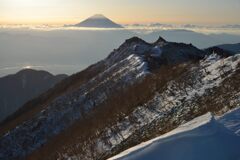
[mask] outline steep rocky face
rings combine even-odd
[[[42,93],[46,91],[62,80],[68,76],[66,75],[57,75],[55,76],[47,72],[43,71],[37,71],[29,69],[24,70],[18,72],[18,73],[4,77],[0,78],[0,121],[4,120],[5,118],[13,113],[21,107],[24,103],[33,98],[38,96]]]
[[[52,90],[60,90],[59,95],[52,96],[53,92],[48,95],[53,98],[43,105],[37,106],[38,112],[33,112],[29,113],[27,118],[22,114],[18,116],[17,121],[14,118],[2,126],[0,144],[0,159],[19,158],[26,157],[30,159],[58,159],[105,159],[143,141],[165,133],[182,123],[210,111],[217,113],[225,112],[230,108],[236,107],[239,103],[239,89],[238,85],[239,79],[240,59],[239,55],[231,56],[225,58],[217,54],[209,54],[204,51],[198,49],[191,45],[168,42],[161,38],[156,42],[152,44],[146,42],[136,37],[128,40],[115,50],[105,59],[74,76],[65,80],[66,90],[55,88]],[[76,78],[82,75],[88,75],[86,79]]]

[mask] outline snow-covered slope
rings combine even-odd
[[[110,56],[102,62],[106,68],[104,71],[97,75],[80,87],[71,92],[58,97],[53,101],[44,109],[29,120],[24,122],[3,136],[3,141],[0,140],[0,157],[1,159],[1,153],[6,156],[15,157],[24,156],[47,142],[48,138],[55,136],[61,132],[75,121],[82,118],[97,106],[106,101],[111,94],[123,88],[133,84],[141,80],[148,72],[146,63],[140,55],[132,53],[134,52],[131,46],[121,48],[113,54],[117,54],[118,56]],[[1,147],[8,143],[9,145],[2,149]],[[100,64],[94,67],[102,67],[102,64]],[[24,143],[28,143],[30,144],[24,147]],[[23,134],[20,137],[19,134]]]
[[[125,41],[119,48],[114,50],[107,58],[93,65],[81,72],[66,79],[60,86],[60,94],[59,88],[55,88],[45,97],[39,97],[35,102],[40,102],[40,104],[33,103],[29,106],[26,106],[27,110],[16,118],[12,120],[0,127],[0,159],[10,159],[26,157],[34,160],[46,157],[50,159],[99,159],[103,160],[113,156],[126,149],[163,134],[196,117],[211,111],[215,113],[224,112],[239,105],[240,103],[239,73],[240,69],[240,56],[236,55],[227,57],[217,54],[210,54],[198,49],[190,44],[168,42],[160,37],[155,43],[148,43],[136,37],[134,37]],[[53,97],[48,100],[46,97]]]
[[[176,129],[168,133],[156,138],[136,146],[125,151],[120,154],[109,159],[110,160],[145,160],[149,159],[154,160],[194,160],[236,160],[240,159],[240,154],[239,150],[240,144],[240,138],[232,132],[226,128],[222,124],[215,120],[214,116],[210,113],[208,113],[180,126]],[[232,112],[220,118],[221,120],[228,121],[233,121],[235,119],[239,121],[239,117],[235,115],[240,113],[239,109],[234,112]],[[239,122],[238,124],[237,128],[240,129]],[[233,125],[236,123],[232,123]]]

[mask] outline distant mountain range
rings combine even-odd
[[[79,27],[83,27],[98,28],[122,28],[124,27],[114,22],[108,18],[101,14],[96,14],[77,24],[71,26]]]
[[[227,50],[237,53],[240,53],[240,43],[236,43],[238,44],[228,44],[218,45],[217,47]]]
[[[42,93],[46,91],[62,80],[68,76],[66,75],[57,75],[55,76],[45,71],[38,71],[30,69],[24,69],[15,74],[6,76],[1,78],[0,79],[0,121],[1,121],[15,112],[25,103],[29,100],[40,95]]]
[[[149,43],[137,37],[131,37],[115,49],[104,59],[90,66],[84,70],[68,77],[46,92],[28,102],[10,118],[0,125],[0,159],[31,159],[35,160],[46,159],[70,159],[93,160],[105,160],[133,146],[166,133],[191,120],[208,112],[220,115],[240,105],[240,89],[239,85],[240,77],[240,55],[217,47],[212,47],[208,49],[199,49],[190,43],[182,43],[170,42],[160,37],[154,43]],[[23,89],[25,83],[20,83]],[[233,159],[240,158],[234,155]]]
[[[226,44],[230,43],[231,44],[235,44],[240,42],[240,36],[238,35],[224,34],[218,33],[220,34],[207,34],[196,32],[189,30],[183,30],[185,29],[179,30],[180,29],[176,30],[165,30],[155,31],[151,33],[144,35],[140,36],[144,39],[148,41],[155,41],[153,40],[157,38],[157,35],[161,35],[161,36],[169,41],[177,42],[190,43],[191,43],[199,48],[206,48],[222,44]]]

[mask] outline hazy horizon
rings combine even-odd
[[[87,1],[79,0],[22,0],[2,0],[0,3],[0,24],[62,24],[77,23],[94,14],[99,13],[104,14],[118,23],[124,24],[127,23],[149,23],[153,22],[182,24],[186,23],[195,24],[240,24],[240,16],[239,12],[240,4],[240,0],[231,0],[227,1],[223,0],[180,0],[182,1],[174,0],[151,0],[147,1],[141,0],[135,0],[129,1],[125,0],[119,1],[91,0]]]

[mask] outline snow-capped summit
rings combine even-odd
[[[74,25],[76,27],[82,27],[99,28],[123,28],[122,26],[114,22],[108,18],[101,14],[96,14],[79,23]]]
[[[96,14],[94,15],[88,18],[91,19],[106,19],[106,17],[102,14]]]
[[[134,37],[127,40],[121,45],[119,49],[123,49],[130,48],[131,50],[131,54],[135,54],[144,58],[145,61],[149,63],[150,66],[159,67],[160,65],[167,64],[176,64],[188,61],[202,59],[206,54],[205,52],[197,48],[190,44],[179,43],[169,42],[164,39],[160,36],[157,41],[153,43],[149,43],[137,37]],[[112,53],[113,54],[117,57],[116,53],[118,53],[118,50]]]

